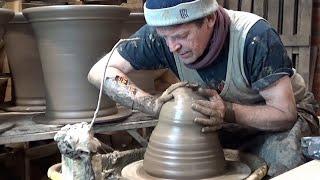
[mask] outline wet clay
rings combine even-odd
[[[216,132],[207,134],[201,133],[201,127],[193,122],[196,117],[204,117],[203,115],[191,109],[191,105],[194,100],[200,100],[204,98],[196,94],[189,88],[179,88],[172,92],[174,99],[164,104],[161,110],[158,124],[152,134],[144,157],[143,168],[148,174],[157,178],[172,179],[205,179],[225,173],[226,163],[221,146]]]
[[[163,105],[160,114],[158,123],[150,138],[150,140],[144,156],[144,160],[134,162],[124,167],[121,172],[123,177],[132,180],[153,180],[176,179],[191,179],[214,180],[234,180],[245,179],[255,168],[250,167],[246,164],[250,161],[245,161],[236,154],[240,153],[229,153],[233,155],[229,158],[227,152],[223,152],[216,132],[208,133],[201,133],[201,127],[193,122],[196,117],[204,117],[203,115],[196,112],[191,109],[191,105],[194,100],[203,100],[204,98],[199,96],[189,88],[183,87],[177,89],[172,92],[174,98]]]
[[[62,156],[62,172],[64,179],[90,180],[94,180],[94,173],[91,161],[92,155],[96,153],[98,149],[101,145],[99,141],[95,138],[93,133],[90,129],[90,124],[84,123],[79,123],[72,125],[67,125],[61,128],[57,133],[54,138],[56,142]]]

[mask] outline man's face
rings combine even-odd
[[[194,23],[189,23],[171,27],[160,27],[156,28],[158,34],[164,38],[171,52],[176,53],[179,57],[185,64],[189,64],[195,62],[203,53],[207,46],[209,40],[210,40],[212,33],[215,20],[215,16],[205,18],[203,23],[201,27]]]

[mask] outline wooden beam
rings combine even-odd
[[[127,130],[127,131],[139,144],[143,147],[147,147],[148,143],[148,141],[141,136],[136,130],[137,129],[133,129],[131,130]]]
[[[298,19],[297,27],[297,31],[299,35],[311,34],[311,30],[312,14],[312,6],[313,8],[312,0],[299,0]],[[310,42],[309,46],[311,44]]]
[[[238,10],[238,8],[239,0],[229,0],[228,3],[228,9],[234,10]]]
[[[25,154],[28,158],[30,160],[37,159],[45,157],[47,157],[56,153],[59,152],[58,148],[56,143],[49,143],[51,144],[47,144],[35,147],[29,148],[25,150]]]
[[[254,2],[253,13],[258,15],[262,17],[264,17],[264,6],[265,8],[264,4],[264,0],[254,0]]]
[[[311,40],[311,39],[310,35],[306,34],[307,35],[280,35],[282,41],[285,46],[310,46]]]
[[[292,0],[284,0],[283,11],[283,25],[282,34],[285,35],[293,35],[294,31],[294,1]]]
[[[310,90],[309,84],[310,74],[310,58],[311,48],[309,47],[299,47],[299,61],[297,63],[298,67],[296,68],[298,73],[303,77],[307,86],[307,89]]]
[[[279,24],[280,10],[280,1],[278,0],[269,0],[267,1],[268,3],[268,8],[267,17],[268,21],[277,32],[279,32],[279,26],[280,28]]]
[[[241,11],[250,12],[251,12],[252,6],[252,0],[242,0],[241,7]]]

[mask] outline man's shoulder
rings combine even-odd
[[[156,35],[157,35],[157,33],[155,27],[147,25],[146,23],[145,25],[140,28],[136,33],[136,35],[142,36],[143,35],[147,36],[151,34]]]
[[[142,30],[150,32],[155,31],[155,27],[151,26],[148,25],[148,24],[144,24],[146,25],[143,25],[141,29],[144,29]]]
[[[248,35],[256,36],[260,36],[270,31],[275,31],[272,27],[266,20],[262,19],[260,20],[258,20],[251,28],[248,33],[250,34]]]
[[[276,44],[282,44],[280,37],[278,33],[266,20],[262,19],[258,21],[251,27],[246,36],[245,44],[245,48],[248,48],[249,46],[254,49],[256,49],[253,47],[262,47],[266,50],[270,48],[268,46]],[[260,42],[265,42],[263,43],[258,43]]]

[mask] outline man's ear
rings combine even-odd
[[[207,16],[207,19],[209,28],[210,28],[214,27],[215,21],[216,23],[216,17],[218,17],[214,14]]]

